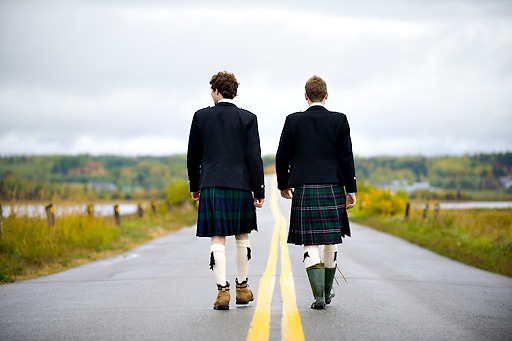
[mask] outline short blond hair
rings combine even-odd
[[[322,101],[325,97],[327,93],[327,86],[325,81],[320,77],[315,75],[308,79],[305,85],[305,92],[309,99],[313,102],[318,102]]]

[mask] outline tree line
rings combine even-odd
[[[473,155],[428,157],[420,156],[404,156],[398,157],[384,156],[365,158],[355,157],[357,175],[373,184],[385,182],[395,179],[406,180],[411,183],[418,181],[428,181],[432,186],[443,189],[470,190],[474,191],[483,190],[498,190],[504,187],[503,180],[512,177],[512,152],[504,153],[480,154]]]
[[[56,198],[65,200],[74,199],[151,199],[165,198],[169,190],[176,187],[176,182],[180,182],[182,187],[187,178],[186,155],[176,155],[161,157],[127,157],[110,155],[96,156],[86,154],[74,156],[59,155],[43,156],[8,156],[0,157],[0,200],[51,200]],[[401,156],[355,157],[356,172],[359,179],[373,185],[397,179],[406,180],[411,183],[417,181],[428,181],[434,187],[445,189],[468,190],[495,190],[503,188],[503,178],[512,178],[512,152],[453,156],[426,157],[422,156]],[[267,169],[274,164],[274,157],[266,154],[263,158],[264,165]],[[101,183],[114,184],[114,189],[102,190],[100,186],[93,186]]]
[[[9,156],[0,158],[0,200],[49,200],[53,198],[62,199],[77,199],[81,198],[94,199],[124,199],[165,198],[168,186],[175,181],[185,181],[187,177],[185,155],[176,155],[164,157],[126,157],[109,155],[101,156],[93,156],[85,154],[76,156],[55,155],[49,156]],[[93,185],[104,183],[116,185],[114,190],[102,190]]]

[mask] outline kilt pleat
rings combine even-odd
[[[333,184],[319,184],[317,185],[305,185],[297,186],[294,190],[292,201],[289,230],[287,242],[291,244],[302,245],[325,245],[342,243],[342,238],[346,236],[350,236],[350,230],[348,218],[346,210],[346,199],[344,191],[341,186]]]
[[[237,235],[249,233],[253,230],[257,230],[256,213],[251,192],[238,189],[219,187],[209,187],[201,190],[198,212],[197,229],[196,235],[200,237],[223,236]]]

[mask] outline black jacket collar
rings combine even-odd
[[[324,106],[316,105],[312,106],[311,106],[305,111],[310,111],[323,110],[327,110]]]

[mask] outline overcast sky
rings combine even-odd
[[[346,114],[351,125],[354,153],[359,156],[390,155],[457,155],[467,153],[512,151],[512,1],[484,0],[479,1],[425,0],[364,1],[259,1],[246,4],[239,1],[28,1],[0,0],[0,155],[69,154],[167,155],[186,152],[188,134],[192,117],[196,110],[213,104],[209,93],[209,79],[220,70],[234,72],[240,84],[236,104],[258,115],[262,154],[275,154],[284,119],[287,115],[308,108],[303,94],[305,81],[315,73],[327,80],[329,96],[325,107]]]

